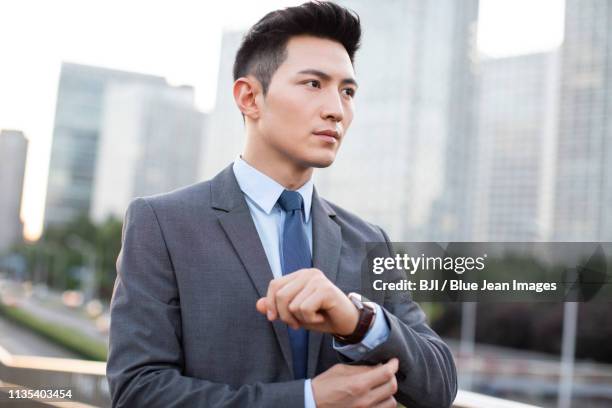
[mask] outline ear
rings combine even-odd
[[[259,97],[261,94],[261,86],[258,80],[253,77],[254,76],[248,75],[250,76],[238,78],[233,85],[233,96],[238,107],[244,116],[253,119],[259,118],[260,112]]]

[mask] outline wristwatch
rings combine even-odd
[[[353,332],[347,336],[343,336],[335,334],[333,335],[336,340],[345,344],[356,344],[361,342],[366,335],[375,320],[376,312],[375,304],[369,301],[358,293],[352,292],[347,295],[348,297],[355,306],[359,313],[357,326]]]

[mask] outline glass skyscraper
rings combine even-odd
[[[20,215],[28,142],[21,131],[13,130],[2,130],[0,133],[0,255],[5,251],[9,250],[12,245],[23,240],[23,226]]]
[[[554,219],[556,240],[573,241],[612,241],[612,4],[606,0],[567,0],[565,15],[565,36],[562,52],[561,96],[559,118],[559,132],[557,156],[557,178],[555,188],[555,208]]]
[[[87,215],[90,210],[94,172],[96,162],[104,98],[107,87],[110,83],[140,83],[165,84],[165,79],[161,77],[119,71],[64,62],[62,66],[57,98],[48,184],[45,211],[45,225],[66,223],[80,215]]]

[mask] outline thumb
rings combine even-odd
[[[399,367],[399,360],[396,358],[392,358],[384,365],[388,365],[391,368],[394,373],[397,372],[397,371]]]
[[[267,313],[266,297],[263,297],[259,299],[256,304],[256,308],[260,313],[265,314]]]

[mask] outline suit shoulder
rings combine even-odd
[[[336,220],[344,230],[358,235],[362,239],[367,242],[377,242],[386,240],[380,227],[365,220],[353,213],[328,200],[321,198],[321,200],[331,208],[336,213]]]
[[[210,203],[210,180],[209,180],[182,187],[172,191],[153,195],[140,197],[136,198],[131,202],[130,207],[143,206],[146,202],[155,212],[172,210],[177,211],[184,210],[195,204]]]

